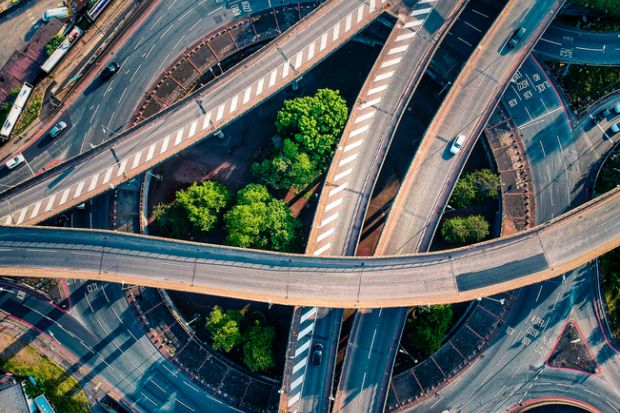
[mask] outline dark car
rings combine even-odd
[[[322,361],[323,353],[323,345],[320,343],[318,343],[313,346],[311,357],[311,364],[314,365],[320,365]]]
[[[107,80],[111,78],[115,73],[117,73],[120,68],[119,64],[115,62],[110,62],[104,69],[101,74],[101,78],[105,80]]]
[[[510,38],[507,44],[509,48],[514,48],[518,46],[521,42],[524,37],[526,32],[526,28],[522,27],[521,27],[515,31]]]

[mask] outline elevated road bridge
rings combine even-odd
[[[362,258],[340,257],[316,257],[249,250],[103,231],[75,230],[33,227],[0,227],[0,273],[16,276],[89,279],[132,284],[290,305],[309,305],[358,308],[395,307],[464,301],[521,287],[565,273],[620,245],[620,188],[617,188],[549,222],[518,234],[454,250],[416,255]]]
[[[143,172],[221,128],[299,77],[302,73],[315,65],[371,22],[387,7],[387,0],[334,0],[324,4],[266,48],[226,73],[217,81],[157,115],[96,148],[3,193],[0,199],[0,224],[35,224],[83,202]]]

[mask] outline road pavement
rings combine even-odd
[[[546,31],[535,47],[533,52],[546,60],[557,60],[569,63],[573,63],[589,65],[616,65],[620,64],[620,32],[597,32],[581,30],[576,28],[556,23],[551,25]]]
[[[214,0],[195,1],[191,0],[160,1],[130,37],[112,53],[111,61],[121,64],[121,69],[109,82],[101,82],[99,78],[93,79],[70,106],[64,109],[58,120],[64,121],[70,126],[59,139],[51,140],[44,136],[23,152],[35,173],[53,160],[64,161],[91,149],[91,145],[98,145],[114,137],[127,128],[140,101],[148,89],[164,70],[187,48],[208,34],[244,15],[271,8],[270,0],[252,0],[249,11],[239,7],[239,14],[235,15],[236,9]],[[30,178],[31,174],[28,168],[20,168],[8,174],[5,168],[0,173],[1,190]],[[299,3],[297,0],[282,0],[279,4]],[[94,71],[101,70],[95,66]]]
[[[0,222],[5,223],[9,221],[19,224],[39,222],[107,190],[149,169],[153,166],[218,130],[285,86],[331,53],[380,14],[379,3],[366,4],[340,0],[335,0],[318,9],[280,38],[222,76],[216,81],[137,126],[75,159],[3,193],[0,202]],[[8,213],[16,215],[9,219]]]
[[[552,19],[562,2],[554,1],[536,2],[529,0],[509,3],[504,9],[463,69],[424,135],[414,159],[395,199],[377,247],[378,252],[385,251],[392,254],[409,253],[419,250],[421,246],[430,244],[454,186],[481,132],[512,76],[526,57],[538,38]],[[521,25],[528,30],[528,35],[516,49],[507,48],[506,42]],[[453,156],[449,150],[452,141],[459,134],[465,135],[465,141],[459,153]]]
[[[579,266],[619,245],[620,219],[617,214],[620,203],[620,188],[616,188],[586,204],[545,224],[512,236],[453,250],[409,256],[360,258],[342,257],[315,257],[232,248],[103,231],[57,229],[38,227],[0,227],[0,271],[5,274],[62,278],[66,277],[96,279],[225,296],[243,299],[284,304],[358,308],[392,307],[463,301],[512,289],[556,276]]]
[[[21,300],[16,288],[4,283],[0,301],[0,309],[28,323],[54,338],[81,363],[92,369],[90,380],[95,381],[103,379],[125,396],[125,401],[140,411],[183,412],[198,412],[205,408],[211,411],[224,412],[238,411],[210,397],[206,392],[200,391],[168,361],[164,359],[144,334],[122,294],[120,285],[107,285],[88,282],[84,283],[70,284],[75,311],[70,314],[37,297],[27,294]]]

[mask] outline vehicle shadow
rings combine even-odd
[[[93,81],[84,91],[84,95],[87,96],[91,94],[97,90],[107,82],[100,76],[97,76]]]

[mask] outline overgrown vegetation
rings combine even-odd
[[[611,66],[589,66],[573,64],[565,74],[566,64],[554,62],[552,63],[547,62],[547,64],[553,72],[571,107],[576,111],[582,110],[603,96],[617,89],[620,85],[620,71],[617,67]]]
[[[595,192],[601,194],[611,190],[620,184],[620,150],[616,149],[609,157],[606,161],[598,176],[595,186]]]
[[[14,355],[6,360],[0,360],[3,369],[11,372],[21,381],[25,381],[25,391],[31,397],[35,397],[41,394],[45,394],[57,413],[86,413],[91,411],[84,393],[75,379],[47,358],[40,355],[30,346],[26,346]],[[37,384],[33,385],[28,379],[29,375],[33,377]]]
[[[278,251],[290,251],[296,248],[299,237],[299,233],[301,226],[301,221],[293,216],[289,208],[283,201],[276,199],[270,194],[265,186],[257,184],[249,184],[238,192],[236,204],[226,213],[224,219],[226,224],[227,238],[227,244],[245,248],[254,248]]]
[[[252,167],[253,174],[264,184],[278,190],[300,190],[306,187],[326,171],[341,133],[346,123],[348,112],[345,100],[341,97],[338,91],[327,89],[321,89],[313,96],[303,97],[285,101],[283,107],[278,113],[275,126],[278,135],[273,139],[274,153],[272,158],[255,163]]]
[[[411,316],[406,322],[405,333],[409,345],[417,349],[426,356],[431,354],[438,350],[441,346],[441,341],[450,327],[453,315],[452,306],[445,304],[437,305],[425,307],[416,307]]]
[[[600,13],[604,15],[620,18],[620,0],[572,0],[575,4],[583,6],[593,11],[593,12]]]
[[[500,186],[500,180],[499,176],[488,169],[484,169],[476,171],[470,172],[460,177],[455,187],[449,203],[453,208],[466,208],[476,203],[482,202],[488,199],[492,199],[498,197]]]
[[[13,130],[12,135],[17,136],[23,132],[39,115],[42,105],[42,101],[43,97],[41,91],[39,91],[35,88],[32,93],[24,109],[18,119]]]
[[[215,350],[227,353],[241,345],[243,362],[247,368],[254,372],[264,371],[273,367],[275,363],[272,352],[275,330],[273,326],[264,326],[260,320],[253,318],[243,310],[222,310],[220,306],[215,306],[207,318],[206,327],[211,336],[211,344]]]
[[[487,220],[480,215],[471,215],[464,217],[456,217],[450,218],[444,221],[441,227],[441,233],[444,239],[450,243],[461,244],[480,241],[489,235],[489,230],[490,226]]]
[[[49,57],[55,51],[65,38],[64,34],[59,33],[49,40],[45,47],[45,52]]]
[[[20,89],[19,87],[15,87],[11,89],[7,98],[0,106],[0,126],[4,123],[18,94],[19,94]]]

